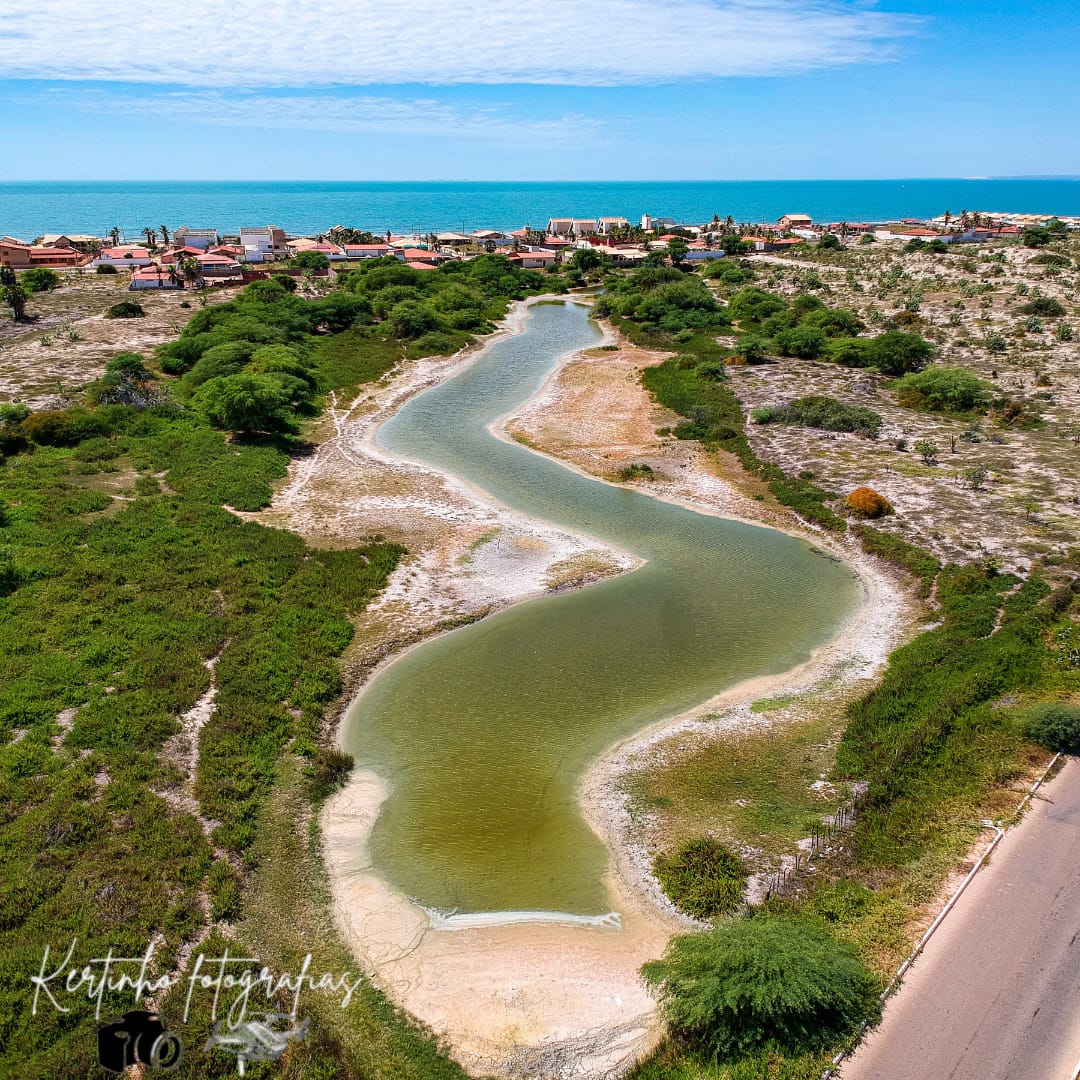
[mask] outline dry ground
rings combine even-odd
[[[896,245],[852,249],[834,254],[815,271],[808,271],[805,256],[793,267],[782,259],[754,260],[763,282],[787,292],[808,288],[830,305],[852,308],[873,328],[906,307],[917,309],[911,329],[936,342],[940,362],[968,368],[997,387],[1000,395],[1026,400],[1041,416],[1044,424],[1031,430],[980,420],[977,443],[961,439],[973,419],[937,415],[899,407],[887,378],[826,363],[783,359],[755,368],[732,368],[731,385],[747,413],[758,406],[779,404],[810,394],[824,394],[877,410],[885,421],[878,441],[784,425],[747,426],[755,452],[795,475],[809,469],[821,485],[842,495],[865,483],[888,497],[897,512],[877,524],[952,561],[995,555],[1006,569],[1027,570],[1036,559],[1058,555],[1080,538],[1080,348],[1076,270],[1052,276],[1032,260],[1038,251],[998,244],[973,246],[951,255],[900,254]],[[1042,319],[1042,330],[1027,329],[1027,317],[1017,310],[1037,292],[1059,299],[1068,313],[1062,319]],[[937,465],[925,465],[912,445],[927,438],[942,448]],[[989,470],[983,488],[973,491],[963,475],[978,466]],[[1078,341],[1059,341],[1057,327],[1070,327]]]
[[[49,403],[58,404],[72,392],[100,376],[107,361],[121,351],[151,352],[154,346],[175,339],[189,318],[199,309],[199,302],[191,293],[153,290],[130,293],[126,274],[99,276],[90,272],[63,271],[63,284],[53,292],[31,295],[26,309],[33,322],[24,325],[0,317],[0,400],[23,400],[33,408]],[[105,319],[104,312],[112,305],[133,298],[144,307],[145,317],[132,319]],[[208,303],[220,303],[235,295],[235,290],[219,290],[208,295]]]

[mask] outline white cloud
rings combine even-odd
[[[564,139],[570,134],[595,133],[595,125],[587,118],[573,114],[551,119],[518,119],[495,107],[467,107],[424,98],[403,99],[386,97],[334,94],[275,94],[209,90],[153,91],[149,93],[121,93],[109,90],[61,87],[49,89],[48,100],[66,107],[99,113],[157,117],[166,120],[181,120],[225,126],[403,135],[429,138],[448,137],[470,140],[494,140],[527,144]]]
[[[729,76],[782,74],[889,56],[897,37],[916,31],[919,21],[848,0],[550,0],[516,3],[505,0],[143,0],[4,0],[0,26],[0,77],[164,83],[209,87],[523,83],[588,86],[645,84]]]

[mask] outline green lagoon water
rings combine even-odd
[[[379,432],[379,443],[392,452],[460,476],[518,510],[619,546],[647,560],[643,568],[589,588],[532,600],[419,646],[382,671],[356,700],[347,718],[347,746],[359,763],[386,778],[392,788],[370,840],[375,869],[425,908],[458,912],[546,911],[599,916],[613,906],[603,881],[608,853],[581,816],[575,796],[587,764],[624,737],[698,704],[739,680],[789,669],[831,638],[857,602],[858,585],[850,571],[803,542],[778,532],[697,513],[584,477],[488,431],[488,425],[534,394],[561,354],[598,343],[600,335],[584,306],[568,303],[532,307],[525,334],[496,342],[465,372],[409,401]]]

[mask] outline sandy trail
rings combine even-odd
[[[375,983],[435,1033],[471,1074],[515,1077],[614,1077],[622,1074],[654,1046],[663,1032],[652,1000],[637,974],[642,963],[661,954],[671,934],[691,924],[662,897],[648,871],[647,839],[631,820],[619,783],[624,771],[644,764],[664,738],[677,731],[711,732],[763,721],[746,707],[765,694],[806,690],[827,679],[862,680],[877,672],[907,625],[908,604],[901,589],[867,560],[843,548],[863,583],[864,601],[841,634],[798,670],[741,684],[684,716],[662,723],[615,748],[591,769],[582,786],[583,812],[614,853],[607,881],[619,918],[617,926],[535,922],[443,928],[372,872],[365,845],[387,792],[377,775],[357,769],[347,786],[328,801],[321,820],[335,919]],[[373,531],[404,541],[413,553],[363,620],[354,668],[365,677],[400,654],[400,647],[444,626],[447,618],[478,615],[568,581],[575,583],[634,565],[628,556],[511,512],[458,481],[389,457],[373,442],[376,429],[405,399],[470,363],[473,355],[409,364],[348,410],[331,410],[327,440],[313,457],[293,470],[287,487],[264,515],[322,544],[350,543]],[[515,436],[580,471],[605,478],[624,461],[650,462],[661,477],[640,489],[700,511],[761,522],[761,507],[715,475],[698,449],[654,435],[664,416],[639,385],[640,366],[663,358],[624,347],[564,357],[539,393],[507,422]],[[517,305],[503,333],[521,332],[528,305]],[[576,562],[590,568],[578,578],[559,569]]]

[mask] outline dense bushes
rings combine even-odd
[[[602,317],[614,315],[635,321],[642,329],[674,334],[684,331],[707,330],[722,330],[730,326],[731,320],[723,307],[699,278],[669,267],[643,266],[624,278],[608,279],[606,293],[596,302],[596,314]]]
[[[657,856],[654,862],[654,871],[667,896],[686,913],[700,919],[709,919],[735,911],[742,903],[746,887],[747,873],[741,858],[720,841],[709,836],[685,842],[675,851]]]
[[[1019,309],[1022,314],[1039,317],[1054,318],[1066,315],[1066,309],[1056,298],[1048,296],[1040,296],[1031,300]]]
[[[1044,583],[1033,577],[1008,596],[1017,580],[975,567],[942,570],[937,582],[942,624],[893,653],[881,685],[848,708],[848,725],[837,752],[837,774],[869,782],[868,796],[854,832],[856,854],[865,865],[897,867],[916,857],[933,836],[943,807],[963,799],[971,800],[995,785],[1009,781],[1016,766],[1019,734],[1004,710],[990,707],[1002,694],[1020,692],[1036,684],[1042,676],[1047,650],[1043,637],[1052,613],[1038,603],[1048,591]],[[1001,627],[993,634],[1001,610]]]
[[[790,478],[777,466],[762,462],[756,457],[745,436],[741,408],[728,387],[704,376],[694,358],[704,345],[691,343],[681,348],[696,348],[696,353],[685,353],[673,360],[644,369],[641,381],[660,403],[688,418],[673,431],[678,438],[700,439],[704,444],[726,450],[736,455],[745,469],[767,482],[774,497],[809,521],[832,530],[843,531],[845,522],[824,504],[832,495],[805,478]]]
[[[880,985],[850,945],[839,942],[818,923],[770,912],[725,922],[710,931],[673,938],[662,960],[643,965],[644,980],[658,990],[673,1036],[712,1060],[727,1060],[765,1050],[799,1052],[829,1046],[857,1031],[863,1022],[876,1023],[881,1016]]]
[[[24,289],[29,293],[37,293],[51,291],[57,288],[61,283],[60,275],[47,267],[34,267],[23,272],[19,279]]]
[[[966,369],[956,367],[934,366],[923,371],[906,375],[896,383],[896,389],[899,402],[905,406],[936,411],[959,413],[984,410],[989,406],[992,395],[992,387]]]
[[[1080,706],[1063,703],[1046,702],[1029,707],[1022,715],[1024,733],[1027,737],[1053,751],[1075,755],[1080,754]]]
[[[754,422],[760,424],[779,423],[811,427],[829,431],[846,432],[857,432],[869,437],[875,436],[881,427],[882,420],[880,415],[868,407],[847,405],[833,398],[822,395],[811,395],[780,406],[758,408],[752,412],[751,417]]]

